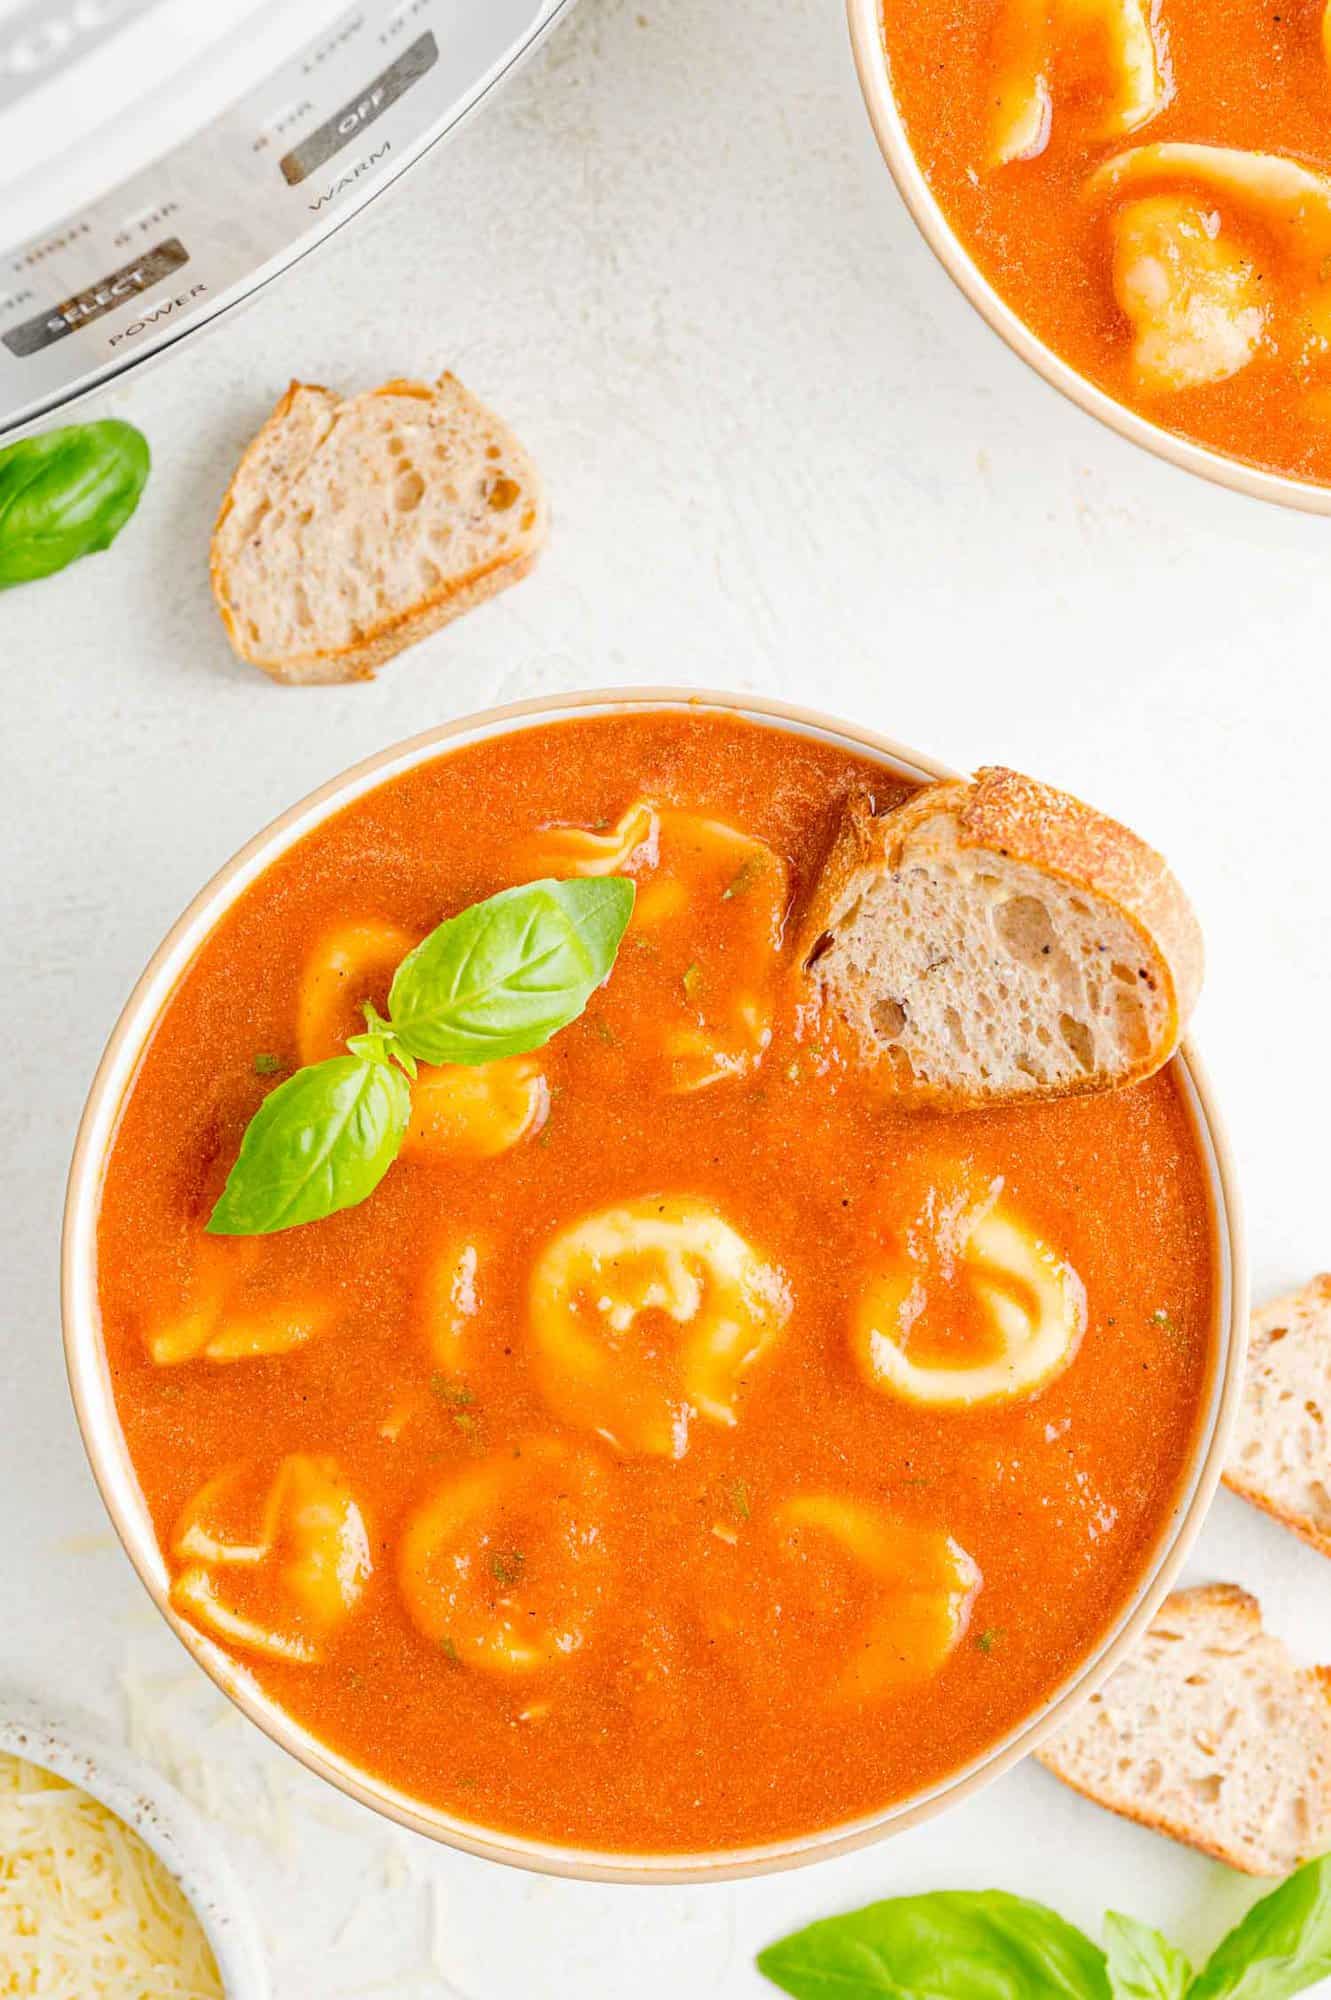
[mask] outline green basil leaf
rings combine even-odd
[[[1128,1916],[1110,1911],[1104,1921],[1105,1950],[1113,2000],[1183,2000],[1193,1976],[1189,1961],[1159,1931]]]
[[[1257,1904],[1223,1940],[1189,1990],[1189,2000],[1285,2000],[1331,1974],[1331,1855],[1306,1864]]]
[[[211,1234],[241,1236],[268,1234],[324,1218],[365,1200],[378,1185],[398,1153],[409,1122],[411,1106],[410,1083],[398,1068],[355,1055],[336,1058],[302,1069],[271,1092],[249,1124],[231,1174],[206,1226]]]
[[[634,884],[624,877],[542,881],[505,890],[440,925],[399,966],[389,995],[389,1016],[394,1034],[409,1054],[429,1064],[479,1064],[532,1051],[577,1017],[610,971],[634,905]]]
[[[12,444],[0,452],[0,590],[53,574],[77,559],[108,547],[134,513],[151,468],[148,441],[131,424],[109,420],[64,428]]]
[[[1111,2000],[1105,1956],[1085,1935],[1044,1906],[1000,1891],[925,1894],[883,1901],[847,1915],[814,1924],[767,1948],[756,1960],[760,1972],[798,2000]]]

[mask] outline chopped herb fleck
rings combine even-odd
[[[467,1384],[458,1382],[439,1372],[434,1372],[430,1378],[431,1392],[449,1407],[456,1409],[465,1408],[473,1402],[473,1392]]]
[[[975,1640],[975,1646],[981,1653],[990,1654],[997,1649],[1003,1637],[1003,1628],[986,1628],[978,1634]]]
[[[480,1425],[476,1416],[466,1409],[454,1409],[453,1414],[453,1421],[457,1429],[471,1442],[478,1443],[480,1438]]]
[[[457,1646],[451,1635],[445,1634],[440,1643],[441,1651],[452,1666],[460,1666],[461,1662]]]
[[[1150,1319],[1152,1325],[1158,1328],[1171,1338],[1177,1337],[1182,1331],[1179,1323],[1167,1308],[1161,1307],[1152,1312]]]
[[[695,995],[701,982],[702,975],[701,968],[697,962],[693,962],[684,971],[681,982],[686,999],[692,999]]]
[[[752,855],[743,864],[722,893],[722,900],[731,900],[748,892],[754,885],[762,870],[762,856]]]
[[[492,1574],[497,1582],[505,1588],[512,1587],[519,1580],[525,1560],[524,1553],[520,1550],[512,1550],[502,1554],[497,1553],[492,1556],[490,1565]]]
[[[279,1072],[283,1066],[279,1056],[269,1053],[257,1053],[253,1059],[253,1070],[256,1075],[263,1076],[273,1075]]]
[[[600,1015],[588,1017],[593,1030],[604,1044],[612,1047],[616,1045],[616,1037],[608,1022]]]
[[[731,1482],[729,1492],[730,1501],[736,1517],[743,1522],[751,1517],[751,1504],[747,1482],[740,1477]]]

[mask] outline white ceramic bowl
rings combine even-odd
[[[745,1849],[684,1855],[619,1854],[584,1850],[487,1830],[422,1803],[358,1768],[320,1741],[272,1702],[242,1668],[175,1612],[168,1599],[169,1578],[119,1425],[100,1328],[95,1259],[97,1213],[104,1168],[123,1100],[159,1016],[196,952],[230,907],[281,854],[340,809],[398,775],[464,746],[519,730],[596,714],[688,709],[738,714],[761,726],[834,744],[918,783],[952,775],[944,767],[880,736],[818,714],[754,697],[640,688],[518,703],[448,724],[360,764],[285,813],[228,863],[188,908],[152,959],[123,1012],[98,1069],[78,1134],[65,1210],[62,1298],[67,1365],[84,1442],[112,1521],[153,1600],[188,1650],[252,1721],[314,1772],[406,1827],[477,1855],[548,1873],[602,1880],[669,1881],[736,1878],[819,1860],[906,1828],[962,1798],[1024,1756],[1102,1681],[1153,1616],[1199,1530],[1217,1485],[1241,1385],[1245,1350],[1247,1285],[1236,1188],[1218,1114],[1194,1052],[1187,1047],[1178,1059],[1207,1167],[1216,1221],[1216,1312],[1214,1362],[1205,1414],[1176,1506],[1163,1521],[1140,1586],[1100,1645],[1046,1704],[968,1766],[921,1794],[871,1816],[798,1838]]]
[[[952,279],[990,326],[1026,362],[1060,392],[1111,429],[1176,466],[1249,496],[1314,513],[1331,513],[1331,488],[1254,466],[1170,431],[1125,406],[1078,372],[1035,335],[987,279],[951,225],[916,158],[892,88],[882,24],[881,0],[846,0],[856,68],[876,138],[899,191],[919,229]]]
[[[142,1838],[176,1880],[198,1918],[214,1954],[227,2000],[267,2000],[270,1991],[264,1956],[255,1922],[242,1888],[214,1834],[193,1807],[162,1776],[108,1736],[94,1720],[69,1711],[58,1715],[33,1697],[4,1691],[0,1696],[0,1750],[56,1773],[99,1801]]]

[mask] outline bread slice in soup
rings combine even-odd
[[[847,1032],[859,1056],[887,1071],[903,1094],[953,1107],[1101,1091],[1141,1080],[1163,1066],[1178,1046],[1201,983],[1202,953],[1199,925],[1164,861],[1128,830],[1069,796],[1005,769],[991,768],[974,779],[933,785],[880,817],[865,793],[852,795],[802,929],[801,956],[814,998]]]

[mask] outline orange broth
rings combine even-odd
[[[549,826],[612,827],[637,799],[743,829],[789,865],[788,900],[806,889],[847,786],[867,780],[883,806],[905,788],[835,748],[733,719],[641,713],[537,727],[438,757],[345,808],[273,865],[225,915],[169,1001],[129,1090],[107,1171],[99,1224],[99,1292],[120,1420],[163,1549],[199,1488],[220,1473],[263,1484],[286,1454],[334,1462],[365,1523],[370,1571],[355,1606],[304,1665],[234,1649],[274,1699],[317,1737],[377,1777],[478,1824],[582,1847],[653,1852],[712,1850],[800,1835],[882,1809],[942,1779],[1004,1737],[1087,1658],[1134,1593],[1181,1487],[1209,1382],[1215,1313],[1214,1224],[1192,1120],[1172,1071],[1118,1095],[946,1118],[906,1111],[819,1045],[772,965],[770,1040],[752,1067],[689,1090],[662,1055],[662,1035],[709,1015],[729,1021],[727,985],[755,977],[739,913],[754,873],[729,897],[703,872],[676,923],[648,936],[650,869],[613,973],[580,1019],[537,1054],[549,1090],[546,1121],[495,1156],[401,1158],[362,1207],[239,1247],[233,1295],[252,1307],[316,1299],[315,1333],[291,1353],[233,1361],[150,1359],[149,1334],[193,1295],[205,1219],[249,1119],[276,1077],[255,1072],[256,1054],[294,1065],[300,982],[329,927],[372,918],[419,937],[455,910],[526,876]],[[532,1267],[552,1238],[590,1213],[642,1197],[687,1197],[714,1210],[779,1273],[779,1329],[733,1385],[733,1421],[692,1413],[676,1456],[609,1442],[533,1350]],[[873,1389],[851,1359],[847,1328],[898,1188],[926,1183],[941,1160],[987,1175],[1085,1285],[1086,1332],[1066,1369],[1026,1401],[967,1410],[923,1408]],[[517,1467],[536,1496],[462,1545],[469,1608],[454,1640],[451,1598],[415,1619],[403,1600],[403,1539],[423,1502]],[[607,1410],[670,1377],[676,1323],[646,1310],[626,1338]],[[520,1632],[571,1621],[578,1640],[521,1672],[476,1665],[490,1612]],[[453,1351],[421,1301],[441,1242],[479,1245]],[[817,1526],[819,1495],[887,1526],[883,1570]],[[953,1549],[972,1582],[940,1641],[937,1575]],[[561,1511],[579,1516],[576,1588]],[[855,1679],[877,1631],[874,1676]]]
[[[1136,128],[1107,139],[1087,130],[1097,106],[1082,65],[1055,77],[1049,143],[1037,156],[992,164],[996,57],[1002,9],[1021,0],[884,0],[885,38],[893,89],[916,157],[953,228],[998,293],[1044,342],[1083,376],[1158,425],[1243,461],[1316,483],[1331,482],[1331,348],[1320,306],[1330,272],[1322,251],[1301,270],[1281,227],[1269,227],[1256,207],[1228,202],[1186,175],[1160,177],[1157,185],[1197,195],[1210,227],[1227,233],[1268,288],[1270,311],[1253,359],[1226,379],[1175,388],[1145,387],[1133,371],[1130,322],[1115,293],[1107,220],[1117,203],[1087,197],[1087,181],[1100,164],[1134,147],[1181,141],[1283,155],[1321,172],[1331,169],[1331,37],[1323,44],[1324,0],[1158,0],[1150,9],[1166,102]]]

